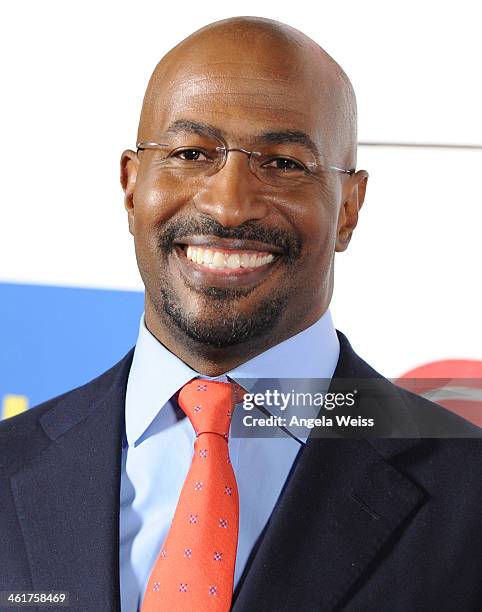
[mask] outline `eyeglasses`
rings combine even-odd
[[[193,180],[213,175],[223,168],[230,152],[238,152],[248,156],[249,169],[255,177],[264,183],[279,188],[289,188],[320,181],[326,172],[337,172],[350,175],[355,174],[355,169],[348,170],[335,166],[324,166],[318,163],[313,153],[304,146],[294,143],[261,145],[255,152],[242,148],[228,148],[226,144],[219,139],[202,135],[192,134],[173,137],[170,142],[161,143],[145,141],[136,143],[137,151],[154,150],[156,155],[152,162],[154,169],[157,165],[160,171],[166,172],[183,180]]]

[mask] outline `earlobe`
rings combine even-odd
[[[124,205],[128,215],[129,230],[131,234],[134,234],[134,194],[139,164],[138,154],[131,150],[127,150],[122,153],[120,164],[120,181],[125,195],[124,198]]]
[[[335,252],[342,252],[346,250],[349,244],[354,228],[349,228],[344,226],[339,229],[336,241]]]

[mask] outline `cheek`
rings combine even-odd
[[[336,239],[336,214],[327,210],[322,209],[316,214],[307,215],[305,221],[306,230],[303,236],[303,255],[300,262],[299,274],[295,275],[300,297],[307,308],[315,304],[320,304],[324,299],[329,289],[332,272]]]
[[[332,258],[335,248],[336,239],[339,204],[341,197],[341,187],[338,181],[332,176],[331,184],[324,189],[322,195],[306,216],[305,222],[309,235],[307,243],[311,246],[311,250],[315,258],[324,260]]]
[[[135,229],[134,234],[136,245],[144,250],[157,252],[157,239],[159,228],[173,217],[191,199],[191,194],[183,192],[182,185],[177,189],[168,188],[162,185],[154,173],[147,170],[139,175],[134,195],[134,213]]]
[[[332,218],[325,218],[312,223],[310,234],[306,243],[305,257],[303,257],[303,268],[304,284],[308,293],[312,293],[316,295],[325,288],[331,273],[335,249],[336,224]]]
[[[305,264],[307,259],[314,262],[314,265],[319,265],[321,260],[325,261],[330,258],[335,248],[337,225],[337,202],[336,193],[331,195],[330,199],[325,198],[321,199],[314,199],[310,202],[291,208],[290,215],[290,223],[296,230],[302,241],[302,258]]]

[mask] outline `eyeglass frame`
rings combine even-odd
[[[227,161],[228,153],[233,151],[247,154],[249,162],[252,157],[260,156],[262,153],[256,151],[252,151],[242,148],[229,148],[225,146],[219,146],[214,149],[217,151],[224,151],[224,160],[221,166],[212,174],[215,174],[223,168]],[[300,162],[303,166],[318,167],[326,171],[338,172],[352,176],[357,172],[355,168],[348,170],[333,165],[327,166],[313,162]],[[158,149],[161,147],[168,147],[171,145],[164,143],[158,143],[150,141],[141,141],[136,143],[136,149],[138,153],[141,150],[153,150]],[[251,172],[257,179],[263,181],[253,172],[252,172],[250,164],[248,163]],[[184,147],[175,147],[171,150],[182,149],[188,149],[188,147]],[[316,177],[315,173],[308,172],[309,175]],[[192,147],[196,149],[200,147]],[[289,158],[291,156],[285,156]]]

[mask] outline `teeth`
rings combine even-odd
[[[216,251],[213,256],[212,263],[213,266],[217,268],[224,268],[224,258],[225,260],[224,254],[218,251]]]
[[[251,258],[249,254],[242,254],[240,260],[241,260],[240,263],[241,267],[250,267],[250,262]]]
[[[240,266],[240,258],[238,254],[232,254],[227,257],[226,262],[227,267],[234,269],[239,268]]]
[[[232,253],[198,247],[188,246],[186,253],[188,259],[196,263],[205,265],[208,267],[220,269],[225,268],[231,269],[248,268],[256,268],[271,262],[275,257],[271,254],[258,255],[251,253]]]

